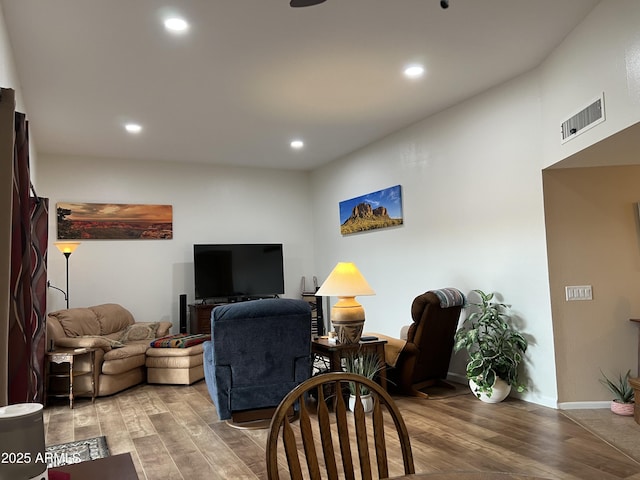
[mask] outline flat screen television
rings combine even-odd
[[[283,244],[194,244],[194,255],[195,295],[196,300],[219,299],[226,299],[230,300],[246,298],[266,297],[284,294]]]

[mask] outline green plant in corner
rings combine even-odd
[[[493,386],[497,376],[505,381],[519,392],[526,390],[526,386],[519,378],[518,368],[528,347],[527,339],[512,326],[510,316],[507,312],[509,307],[505,304],[493,302],[493,294],[487,294],[480,290],[473,290],[480,298],[480,303],[468,303],[466,307],[475,307],[474,311],[467,316],[460,327],[456,332],[454,348],[456,352],[466,348],[470,358],[466,366],[466,377],[478,384],[475,393],[479,398],[481,393],[491,396],[493,392]]]
[[[377,354],[373,352],[357,352],[345,356],[345,370],[350,373],[354,373],[365,377],[372,380],[378,372],[382,370],[385,366],[383,362],[381,362]],[[361,384],[360,387],[360,395],[366,395],[370,393],[369,389]],[[350,395],[355,395],[356,391],[355,390],[356,385],[352,382],[349,382]]]
[[[606,387],[614,396],[613,401],[621,403],[634,403],[634,390],[629,383],[630,371],[629,369],[625,375],[619,374],[618,379],[614,381],[609,379],[601,370],[602,378],[599,379],[600,383]]]

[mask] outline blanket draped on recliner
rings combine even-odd
[[[456,306],[464,306],[465,302],[465,297],[463,293],[459,290],[455,288],[444,288],[440,289],[434,290],[429,291],[433,293],[439,298],[441,308],[448,308]]]

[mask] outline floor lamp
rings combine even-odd
[[[80,242],[55,242],[55,245],[66,258],[66,293],[65,297],[66,301],[66,308],[69,309],[69,258],[71,254],[75,251],[80,244]]]

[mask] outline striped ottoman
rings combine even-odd
[[[177,334],[157,339],[152,342],[146,352],[147,382],[157,384],[168,384],[189,385],[204,378],[203,357],[203,342],[210,339],[210,335]]]

